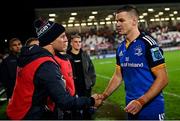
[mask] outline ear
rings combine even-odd
[[[138,19],[135,17],[131,18],[133,19],[133,26],[136,26],[138,23]]]

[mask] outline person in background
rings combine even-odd
[[[39,45],[39,41],[38,38],[32,37],[30,37],[30,39],[29,37],[25,43],[25,46],[35,45]]]
[[[71,57],[71,61],[73,69],[74,77],[75,86],[76,94],[77,96],[81,97],[83,96],[90,97],[92,92],[92,88],[95,84],[96,80],[96,75],[93,63],[92,62],[89,55],[81,49],[81,37],[77,34],[71,36],[71,43],[70,41],[71,48],[67,52]],[[93,111],[92,109],[87,109],[79,112],[83,115],[77,116],[77,118],[84,119],[92,119],[92,115]]]
[[[6,90],[7,98],[9,100],[11,98],[13,91],[16,79],[17,62],[18,57],[21,49],[22,47],[22,46],[21,42],[19,38],[13,38],[9,40],[9,48],[10,52],[9,55],[4,58],[1,64],[0,71],[0,79]]]
[[[47,106],[48,96],[54,102],[56,106],[60,109],[58,113],[60,118],[64,116],[59,114],[64,110],[81,109],[85,109],[94,106],[98,107],[102,100],[96,100],[98,95],[93,95],[89,98],[85,97],[81,97],[77,98],[72,96],[66,91],[65,82],[61,73],[60,72],[60,68],[54,58],[55,53],[61,51],[66,46],[67,38],[65,32],[65,28],[61,25],[50,21],[46,21],[41,19],[37,19],[34,23],[39,42],[39,47],[38,45],[30,46],[24,46],[21,51],[18,61],[18,68],[17,72],[16,83],[12,97],[7,107],[6,112],[9,119],[17,120],[26,119],[54,119],[54,117],[47,117],[49,113],[47,111]]]
[[[126,96],[126,106],[124,110],[128,113],[128,119],[139,120],[164,120],[165,113],[164,108],[164,100],[162,90],[166,87],[168,83],[168,79],[165,62],[162,49],[158,45],[154,39],[149,35],[143,32],[140,32],[138,28],[138,20],[139,12],[135,6],[127,5],[128,6],[123,6],[117,10],[115,19],[117,23],[117,30],[119,34],[124,36],[124,41],[122,41],[117,49],[116,56],[116,66],[115,71],[107,87],[104,91],[99,97],[104,100],[114,92],[119,86],[122,82],[124,80]]]

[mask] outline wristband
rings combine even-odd
[[[138,98],[137,100],[142,106],[146,103],[145,102],[142,98]]]
[[[104,99],[103,100],[107,98],[108,96],[108,94],[107,93],[103,93]]]

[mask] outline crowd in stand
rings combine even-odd
[[[123,39],[123,36],[121,36],[115,31],[107,27],[105,27],[98,30],[94,29],[92,29],[88,31],[80,33],[80,35],[82,39],[82,46],[83,50],[87,51],[88,54],[92,56],[95,55],[104,54],[108,54],[115,53],[115,51],[118,45],[118,43],[121,43]],[[169,47],[176,46],[180,45],[180,30],[178,27],[179,24],[178,23],[176,27],[172,26],[162,26],[164,27],[159,26],[151,27],[144,30],[142,31],[145,31],[151,34],[151,36],[157,40],[160,47],[161,46],[163,48]],[[3,54],[1,52],[0,59],[0,63],[3,57]],[[67,36],[71,34],[75,34],[73,33],[67,33]]]
[[[115,49],[117,48],[118,44],[118,43],[122,42],[123,38],[123,36],[121,36],[115,31],[114,31],[107,27],[105,27],[98,30],[93,29],[83,33],[81,33],[82,41],[82,48],[88,52],[91,55],[106,54],[115,53]],[[167,47],[178,46],[180,43],[180,33],[177,25],[177,27],[162,26],[164,27],[159,26],[155,26],[155,27],[148,28],[145,30],[146,32],[151,34],[151,36],[155,38],[158,42],[159,46],[160,46],[163,48]]]

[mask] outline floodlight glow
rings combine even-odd
[[[140,22],[145,22],[145,20],[143,19],[141,19]]]
[[[74,24],[74,26],[81,26],[79,25],[81,24],[78,23]]]
[[[172,12],[175,14],[176,14],[179,12],[177,11]]]
[[[174,16],[173,18],[172,16],[171,20],[175,20]]]
[[[92,11],[92,14],[97,14],[99,12],[95,11]]]
[[[170,18],[165,18],[166,21],[170,20]]]
[[[89,18],[87,21],[91,21],[93,20]]]
[[[86,26],[86,23],[81,23],[81,26]]]
[[[105,24],[105,22],[100,22],[101,25]]]
[[[94,19],[96,17],[94,16],[89,16],[90,19]]]
[[[147,16],[148,14],[147,13],[143,13],[143,16]]]
[[[171,17],[175,15],[173,14],[169,14],[170,17],[171,15]]]
[[[73,23],[73,20],[69,20],[68,23]]]
[[[161,17],[161,21],[164,21],[166,19],[162,18]]]
[[[165,8],[165,11],[169,11],[171,9],[169,8]]]
[[[68,19],[72,20],[75,20],[75,17],[71,17]]]
[[[154,19],[150,19],[150,21],[156,21]]]
[[[87,23],[88,25],[92,25],[92,23]]]
[[[108,15],[108,18],[113,18],[113,15]]]
[[[62,24],[62,26],[66,27],[66,24]]]
[[[49,22],[50,21],[54,22],[55,20],[55,18],[49,18]]]
[[[153,12],[155,10],[151,8],[148,9],[149,12]]]
[[[111,21],[107,21],[106,24],[111,24]]]
[[[159,15],[155,15],[155,17],[159,17]]]
[[[73,16],[77,15],[77,13],[75,12],[70,14]]]
[[[156,18],[155,21],[160,21],[160,19],[158,18]]]
[[[56,17],[56,14],[54,13],[50,14],[49,13],[49,17]]]
[[[110,18],[105,18],[105,20],[110,20]]]
[[[159,15],[163,15],[164,13],[163,12],[159,12]]]
[[[177,20],[180,20],[180,17],[177,17]]]
[[[68,27],[73,27],[73,24],[68,24]]]
[[[98,23],[96,22],[94,22],[94,25],[98,25]]]
[[[144,18],[144,16],[139,16],[140,19]]]

